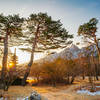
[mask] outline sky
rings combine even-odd
[[[86,22],[90,19],[94,17],[98,19],[99,20],[100,20],[100,0],[0,0],[0,13],[4,13],[5,15],[12,14],[18,14],[18,12],[21,16],[26,17],[28,17],[31,13],[46,12],[51,16],[56,20],[60,19],[63,24],[63,28],[64,26],[69,32],[69,34],[74,34],[74,40],[73,38],[74,43],[76,43],[80,41],[80,39],[77,35],[77,31],[79,26],[80,25]],[[97,33],[99,33],[100,35],[100,23],[99,21],[98,27],[99,28]]]

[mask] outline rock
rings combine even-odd
[[[30,96],[25,98],[24,100],[41,100],[41,98],[40,94],[39,94],[35,91],[33,91]]]
[[[2,96],[0,99],[0,100],[4,100]]]
[[[31,99],[29,100],[41,100],[41,98],[40,94],[39,94],[35,91],[33,92],[32,92],[29,98]]]

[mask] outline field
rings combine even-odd
[[[8,100],[18,100],[16,99],[22,100],[22,98],[29,96],[31,92],[35,90],[36,91],[40,94],[41,94],[42,98],[42,100],[100,100],[100,95],[96,95],[92,96],[94,95],[83,94],[79,94],[77,93],[77,89],[79,89],[83,86],[89,86],[88,80],[86,78],[83,82],[83,80],[79,78],[77,78],[74,83],[75,84],[69,85],[64,85],[60,84],[55,87],[50,86],[46,85],[33,86],[29,85],[25,86],[26,87],[18,86],[11,86],[8,91],[8,92],[3,93],[5,98],[6,98],[7,96]],[[100,82],[100,81],[96,82],[95,80],[95,84],[99,84]],[[0,92],[4,92],[2,91],[0,91]]]

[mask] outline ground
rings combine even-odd
[[[33,90],[31,86],[24,86],[26,87],[18,86],[11,86],[8,91],[4,92],[4,91],[0,91],[1,92],[2,92],[3,96],[3,97],[7,98],[5,97],[10,98],[7,100],[14,100],[15,99],[16,100],[16,98],[20,98],[20,99],[25,97],[29,95],[30,95],[30,94]]]
[[[78,80],[73,83],[75,84],[69,85],[58,85],[55,87],[43,85],[37,86],[29,86],[29,85],[24,87],[20,86],[12,86],[10,87],[8,92],[5,93],[5,97],[9,97],[11,99],[8,99],[9,100],[15,100],[17,99],[12,99],[10,97],[17,98],[19,97],[19,100],[22,100],[21,97],[23,98],[24,97],[29,96],[31,92],[35,90],[40,94],[42,95],[42,100],[100,100],[100,95],[92,96],[84,94],[78,94],[76,91],[77,88],[79,88],[84,85],[88,84],[86,80],[82,81],[83,80],[78,81]],[[98,84],[100,82],[99,80]]]
[[[75,81],[74,84],[70,85],[66,85],[60,86],[58,85],[57,87],[43,86],[37,86],[31,87],[34,89],[44,97],[48,99],[49,100],[100,100],[100,95],[92,96],[84,94],[79,94],[75,91],[78,89],[80,89],[80,87],[89,85],[88,80],[88,78],[87,78],[84,80],[82,80],[82,79],[78,77]],[[100,81],[95,81],[95,83],[100,83]]]
[[[100,100],[100,96],[91,96],[83,94],[77,94],[75,90],[74,92],[75,88],[78,88],[76,87],[80,85],[71,85],[69,86],[59,86],[55,88],[51,87],[48,86],[48,87],[43,86],[45,87],[41,86],[43,87],[33,87],[37,92],[38,90],[38,94],[39,93],[46,98],[49,98],[46,100]]]

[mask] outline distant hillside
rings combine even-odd
[[[38,61],[39,62],[52,61],[55,59],[60,58],[58,57],[65,59],[74,59],[78,58],[80,52],[81,53],[85,52],[85,51],[89,54],[90,53],[91,55],[91,51],[95,50],[94,51],[94,56],[97,56],[97,52],[96,47],[95,45],[91,45],[90,44],[89,49],[87,52],[86,49],[86,47],[80,48],[82,49],[78,48],[79,47],[73,44],[71,46],[66,48],[62,51],[58,53],[54,52],[43,58]],[[100,48],[100,43],[99,46]]]

